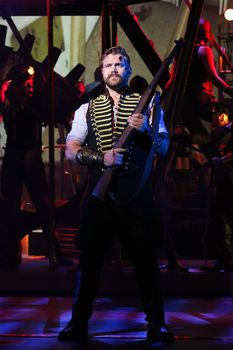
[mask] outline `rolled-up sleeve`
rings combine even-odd
[[[167,129],[165,125],[164,118],[164,112],[161,108],[161,115],[159,125],[159,133],[168,133]]]
[[[165,124],[164,120],[164,116],[165,114],[163,110],[160,105],[161,111],[161,113],[159,123],[159,128],[158,132],[161,133],[168,133],[168,131]],[[152,110],[154,102],[156,97],[154,96],[150,102],[147,110],[147,114],[149,119],[149,123],[151,126],[152,122]]]
[[[71,130],[68,134],[66,140],[66,142],[72,140],[78,141],[79,142],[83,144],[85,142],[88,132],[87,122],[86,118],[88,107],[88,103],[86,103],[82,105],[81,104],[80,108],[75,111],[74,117]]]

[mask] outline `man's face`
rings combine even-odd
[[[114,90],[120,90],[120,89],[128,84],[128,81],[131,74],[131,68],[128,61],[125,57],[120,54],[112,55],[114,54],[109,54],[103,59],[102,66],[102,72],[104,83],[110,88]]]
[[[34,76],[29,76],[28,78],[23,84],[25,94],[30,97],[33,95],[34,87]]]

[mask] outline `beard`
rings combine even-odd
[[[122,88],[126,84],[125,80],[121,75],[117,74],[112,74],[110,75],[104,79],[104,83],[110,88],[114,90],[118,90]]]

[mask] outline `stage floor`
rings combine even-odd
[[[95,350],[121,350],[140,350],[148,348],[145,338],[146,332],[146,326],[141,308],[134,276],[131,266],[128,262],[123,262],[119,265],[113,263],[105,265],[100,283],[98,295],[94,305],[94,313],[89,325],[90,339],[89,344],[80,344],[73,342],[58,342],[57,337],[58,332],[63,328],[70,317],[76,265],[78,261],[74,260],[72,266],[63,266],[50,271],[48,259],[41,257],[27,257],[18,271],[0,271],[0,350],[7,350],[60,350]],[[161,284],[165,301],[166,321],[176,338],[176,342],[171,345],[152,344],[151,348],[182,350],[219,350],[229,350],[233,348],[233,273],[220,272],[208,273],[202,271],[201,266],[207,264],[212,265],[215,261],[189,260],[183,260],[183,265],[189,267],[189,272],[168,272],[165,268],[161,269]],[[158,260],[161,267],[166,264],[166,260]]]
[[[91,350],[114,350],[127,349],[141,350],[149,347],[145,340],[146,326],[138,298],[126,297],[113,297],[97,298],[94,307],[94,314],[89,323],[90,343],[85,345],[74,342],[61,342],[57,341],[57,335],[69,319],[72,300],[72,297],[65,297],[1,296],[0,301],[0,350],[60,350]],[[165,297],[166,322],[174,333],[177,341],[171,345],[153,344],[149,348],[181,350],[204,350],[208,349],[215,350],[229,350],[233,348],[233,297],[198,297],[194,298],[176,297]]]

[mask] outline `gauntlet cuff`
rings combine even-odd
[[[76,152],[76,160],[79,164],[88,166],[89,167],[92,169],[102,169],[104,166],[104,154],[100,152],[93,151],[87,148],[84,148]]]

